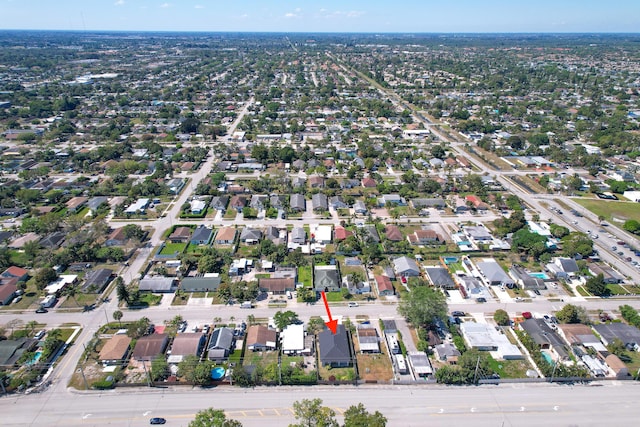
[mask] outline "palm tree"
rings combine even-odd
[[[34,320],[30,321],[25,325],[25,328],[29,330],[28,335],[29,337],[33,336],[35,329],[38,324],[38,322]]]
[[[113,318],[118,321],[120,326],[121,326],[121,320],[123,316],[123,315],[122,311],[118,310],[117,310],[112,313]]]
[[[73,298],[73,299],[77,306],[79,306],[79,304],[76,298],[77,293],[78,294],[79,290],[78,285],[73,284],[68,286],[63,290],[63,294],[69,298],[69,297]]]

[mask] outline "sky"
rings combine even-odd
[[[619,32],[640,33],[640,0],[427,0],[297,0],[18,0],[0,0],[0,29],[25,29],[86,31],[97,30],[132,31],[199,31],[210,32],[227,31],[250,32],[399,32],[444,33]]]

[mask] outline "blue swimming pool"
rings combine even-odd
[[[549,277],[546,273],[542,272],[531,272],[533,273],[529,273],[529,276],[540,279],[544,280],[548,280],[549,278]]]
[[[38,362],[42,355],[42,351],[39,350],[35,352],[34,356],[30,361],[26,362],[28,366],[29,365],[32,365]]]
[[[446,264],[448,265],[449,264],[458,262],[458,258],[456,257],[444,257],[443,259],[445,263]]]
[[[553,359],[551,355],[544,351],[541,352],[541,353],[543,357],[549,364],[553,366],[555,365],[555,361]]]
[[[221,367],[216,367],[211,370],[211,378],[215,380],[219,380],[219,379],[223,378],[226,372],[225,368]]]

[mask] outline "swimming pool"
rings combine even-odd
[[[443,259],[445,263],[446,264],[448,265],[449,264],[458,262],[458,258],[456,257],[444,257]]]
[[[541,351],[541,353],[544,359],[552,366],[556,365],[555,364],[555,362],[553,359],[551,355],[544,351]]]
[[[25,363],[28,365],[32,365],[38,362],[42,355],[42,351],[39,350],[35,352],[34,357],[29,361]]]
[[[531,272],[533,273],[529,273],[529,276],[540,279],[544,280],[548,280],[549,278],[549,277],[546,273],[542,272]]]
[[[224,377],[226,371],[224,367],[216,367],[211,370],[211,378],[215,380],[218,380]]]

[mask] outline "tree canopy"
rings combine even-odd
[[[208,408],[197,413],[195,419],[189,423],[188,427],[242,427],[242,423],[236,420],[227,418],[223,410]]]
[[[443,293],[427,286],[416,286],[411,289],[411,291],[404,295],[398,306],[398,312],[415,326],[420,326],[427,327],[435,323],[436,319],[442,319],[446,317],[447,311],[447,306],[446,299]]]

